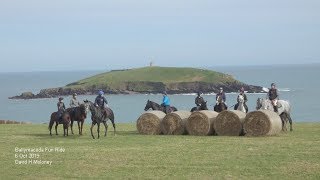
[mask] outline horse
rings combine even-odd
[[[244,103],[245,102],[244,97],[243,95],[239,94],[238,98],[239,102],[234,106],[234,110],[238,110],[243,112],[246,113],[248,112],[248,109]]]
[[[104,125],[105,129],[105,137],[107,136],[107,132],[108,128],[107,122],[108,118],[112,123],[114,130],[114,136],[116,132],[116,127],[114,121],[114,115],[113,111],[109,108],[105,108],[104,110],[99,107],[98,107],[93,103],[89,101],[89,109],[91,113],[92,117],[91,115],[92,124],[90,129],[92,138],[95,139],[95,138],[92,131],[93,127],[97,124],[98,140],[100,137],[100,125],[101,121]]]
[[[70,123],[70,116],[68,112],[64,112],[62,115],[62,121],[60,121],[60,118],[58,116],[58,112],[53,112],[51,115],[48,129],[49,129],[51,137],[52,135],[52,128],[54,123],[56,123],[55,127],[56,135],[58,135],[57,128],[59,124],[63,124],[64,134],[64,136],[68,136],[68,130]]]
[[[289,102],[284,100],[278,100],[277,103],[278,108],[278,112],[277,112],[280,117],[282,121],[282,129],[283,131],[287,131],[287,127],[286,127],[288,120],[290,124],[290,131],[293,131],[293,129],[292,125],[293,121],[290,114],[291,110],[291,107]],[[271,100],[262,98],[258,98],[257,101],[256,109],[258,110],[261,109],[267,110],[274,111],[274,109]]]
[[[224,102],[221,101],[223,100],[221,96],[218,96],[216,105],[214,107],[214,111],[219,112],[221,112],[228,109],[228,108]]]
[[[146,111],[150,109],[151,108],[153,110],[159,110],[165,112],[163,113],[167,113],[165,111],[165,107],[162,106],[152,101],[148,100],[144,109]],[[178,111],[176,110],[178,109],[173,106],[170,107],[170,112],[171,112]]]
[[[198,111],[203,110],[208,110],[207,105],[207,101],[206,101],[203,103],[198,107],[193,107],[190,112]]]
[[[87,116],[87,112],[89,111],[89,107],[87,99],[84,103],[77,107],[71,108],[66,109],[66,111],[70,114],[71,122],[71,133],[74,134],[73,131],[73,122],[76,121],[77,121],[79,131],[79,135],[82,135],[83,125],[85,120]],[[80,125],[81,122],[81,127]]]

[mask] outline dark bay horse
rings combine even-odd
[[[79,135],[82,135],[83,125],[85,120],[87,116],[87,111],[89,106],[88,101],[84,101],[84,104],[81,104],[79,107],[69,108],[66,110],[70,115],[71,121],[71,133],[74,134],[73,131],[73,122],[76,121],[77,121],[79,131]],[[81,122],[81,126],[80,124]]]
[[[114,114],[112,110],[109,108],[105,108],[104,110],[99,107],[98,107],[93,103],[89,101],[89,109],[91,112],[91,114],[92,124],[90,129],[91,131],[92,138],[95,139],[95,138],[92,131],[93,127],[97,124],[98,140],[100,137],[100,125],[101,121],[104,125],[105,129],[105,135],[103,136],[107,136],[107,132],[108,128],[107,122],[108,118],[112,123],[114,130],[114,136],[116,132],[116,128],[114,120],[115,120]]]
[[[56,123],[55,127],[56,135],[58,135],[57,128],[59,124],[63,124],[64,134],[64,136],[68,136],[68,130],[70,123],[70,119],[71,119],[69,114],[68,112],[64,112],[62,115],[62,120],[61,122],[58,116],[58,113],[57,112],[53,112],[51,115],[48,129],[49,129],[51,137],[52,135],[52,128],[54,123]]]
[[[218,96],[217,100],[218,102],[214,107],[214,111],[219,112],[221,112],[228,109],[228,108],[224,102],[221,101],[223,100],[221,96]]]
[[[152,101],[148,100],[144,109],[146,111],[150,109],[155,110],[159,110],[165,113],[165,107],[162,106]],[[178,109],[173,106],[170,107],[170,112],[171,112],[178,111],[176,110]]]
[[[193,107],[191,110],[191,112],[203,110],[208,110],[207,105],[207,101],[206,101],[202,104],[201,105],[198,109],[198,107]]]

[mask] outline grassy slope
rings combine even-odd
[[[133,124],[120,124],[118,135],[108,137],[93,141],[89,135],[89,127],[85,126],[83,136],[74,135],[66,138],[61,136],[49,137],[46,125],[0,125],[0,136],[1,150],[0,173],[1,179],[21,178],[28,179],[37,179],[44,178],[49,179],[80,178],[95,178],[99,177],[120,178],[181,178],[204,179],[202,178],[235,179],[316,179],[320,179],[320,123],[297,123],[294,132],[272,137],[249,138],[245,137],[204,137],[182,136],[148,136],[138,135]],[[54,161],[52,166],[30,165],[14,165],[14,147],[66,147],[66,154],[44,154],[45,159]],[[63,127],[59,127],[60,133]]]
[[[93,85],[107,85],[111,87],[118,87],[120,83],[127,82],[141,82],[139,81],[156,82],[170,83],[177,82],[193,82],[200,81],[214,83],[234,82],[235,80],[231,76],[227,75],[217,72],[208,70],[204,70],[192,68],[186,68],[164,67],[145,67],[143,68],[139,68],[126,71],[119,71],[109,72],[101,74],[78,81],[78,85],[73,85],[68,87],[89,87]]]

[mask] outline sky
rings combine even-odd
[[[159,66],[178,66],[199,67],[289,64],[314,63],[320,63],[320,0],[173,0],[40,0],[0,0],[0,72],[52,71],[63,70],[93,70],[127,68],[146,66],[152,61]]]

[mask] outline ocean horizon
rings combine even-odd
[[[295,122],[311,122],[320,121],[316,113],[320,110],[320,106],[315,97],[316,92],[320,87],[317,79],[320,75],[320,64],[307,64],[305,65],[245,66],[236,66],[205,68],[228,74],[245,83],[264,87],[268,89],[272,81],[276,83],[278,87],[280,95],[280,99],[288,100],[292,106],[292,116]],[[57,98],[26,100],[11,100],[7,98],[29,91],[37,94],[41,89],[65,86],[65,85],[87,77],[108,71],[109,70],[89,70],[87,71],[48,71],[26,72],[0,72],[0,82],[3,86],[0,91],[0,98],[2,102],[0,106],[0,119],[7,120],[25,121],[35,123],[48,123],[51,112],[56,111]],[[160,103],[161,99],[161,95],[157,94],[134,94],[132,95],[107,95],[110,106],[115,112],[116,118],[116,122],[135,122],[136,120],[143,111],[146,101],[149,99]],[[190,110],[194,105],[195,92],[189,94],[180,94],[170,95],[172,104],[180,110]],[[255,110],[256,98],[266,97],[266,93],[248,93],[249,100],[248,105],[250,111]],[[227,102],[228,106],[234,105],[237,97],[237,92],[227,93]],[[213,105],[215,100],[215,93],[203,94],[209,105]],[[78,98],[82,100],[88,99],[94,101],[95,95],[89,96],[79,96]],[[70,96],[64,100],[67,107]],[[213,106],[209,106],[208,109],[213,109]],[[86,122],[91,122],[89,117]]]

